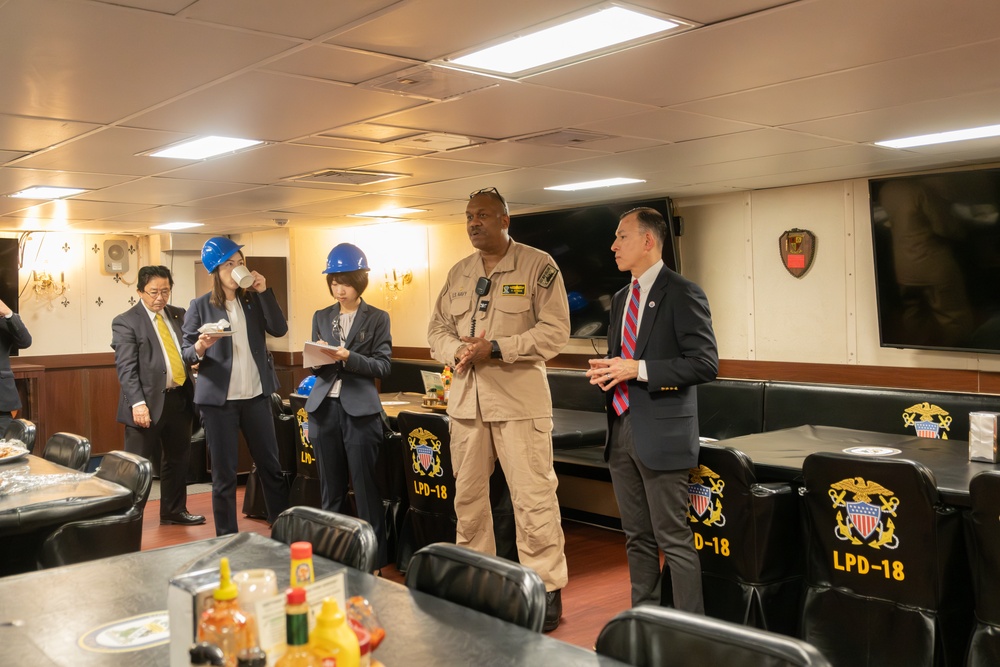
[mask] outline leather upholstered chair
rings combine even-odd
[[[46,442],[43,454],[43,458],[50,461],[78,471],[84,471],[89,463],[91,448],[91,442],[85,437],[69,433],[61,432],[50,436]]]
[[[450,447],[449,423],[447,415],[403,411],[397,416],[402,441],[403,461],[409,505],[401,534],[397,562],[400,570],[405,572],[410,555],[427,545],[438,542],[456,542],[456,520],[454,505],[454,477]],[[497,461],[490,482],[490,497],[493,514],[494,531],[498,555],[508,560],[518,561],[514,520],[509,490],[500,465]]]
[[[641,606],[621,612],[604,626],[597,640],[596,649],[598,653],[637,667],[686,667],[694,663],[730,667],[828,667],[829,663],[816,648],[803,641],[782,635],[664,607]]]
[[[823,652],[833,665],[856,667],[891,665],[924,666],[961,664],[971,629],[972,593],[960,512],[941,503],[933,474],[921,464],[903,459],[816,452],[804,460],[803,510],[807,518],[807,565],[802,637]]]
[[[539,633],[543,625],[546,607],[545,586],[538,574],[529,568],[500,557],[486,555],[456,544],[436,543],[425,547],[416,552],[410,561],[405,580],[408,587],[490,615]]]
[[[719,445],[703,444],[700,449],[699,467],[690,471],[688,516],[701,562],[706,615],[716,618],[794,636],[798,631],[803,580],[803,554],[798,496],[788,483],[761,484],[757,482],[752,461],[741,451]]]
[[[40,568],[56,567],[106,557],[141,551],[143,513],[150,491],[152,480],[152,469],[149,461],[137,455],[122,451],[114,451],[103,455],[96,477],[118,484],[132,490],[132,505],[127,509],[111,515],[67,523],[58,528],[43,541],[39,554],[38,563]]]
[[[34,423],[25,419],[13,419],[8,425],[2,436],[4,440],[17,440],[23,443],[29,452],[33,451],[36,435],[36,427]]]
[[[365,572],[373,572],[376,566],[377,552],[377,540],[373,529],[369,523],[360,519],[316,508],[304,506],[296,506],[283,511],[272,526],[272,538],[290,545],[298,541],[306,541],[313,544],[313,553]]]
[[[971,509],[967,534],[970,544],[976,623],[969,648],[966,666],[971,667],[984,667],[1000,665],[1000,522],[997,517],[1000,510],[1000,471],[986,471],[976,475],[970,483]]]

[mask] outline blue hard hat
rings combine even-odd
[[[586,307],[589,302],[579,291],[571,291],[567,294],[570,312],[576,312]]]
[[[350,272],[360,270],[369,270],[367,259],[363,251],[355,245],[348,243],[341,243],[334,247],[328,255],[326,268],[322,274],[333,274]]]
[[[302,396],[308,396],[311,392],[316,381],[316,375],[310,375],[302,380],[299,384],[296,390],[296,393]]]
[[[225,237],[213,237],[204,244],[201,255],[202,262],[209,273],[213,272],[223,263],[234,255],[244,246],[240,245]]]

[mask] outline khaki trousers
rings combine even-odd
[[[455,508],[457,516],[457,543],[494,556],[496,549],[489,495],[489,479],[493,471],[495,460],[499,460],[510,489],[516,527],[516,538],[520,562],[536,571],[544,582],[547,591],[563,589],[568,579],[560,512],[556,495],[557,479],[553,469],[551,430],[552,418],[531,419],[501,422],[483,422],[477,409],[476,420],[450,419],[452,460],[455,474]]]

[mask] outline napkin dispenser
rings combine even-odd
[[[198,621],[203,611],[211,605],[213,591],[219,586],[219,568],[214,568],[185,573],[170,579],[167,600],[170,628],[170,667],[189,667],[190,663],[188,650],[196,639]]]
[[[998,463],[997,439],[998,433],[998,420],[1000,413],[994,412],[970,412],[969,417],[969,460],[974,461],[992,463]]]

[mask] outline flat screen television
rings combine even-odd
[[[977,169],[869,180],[880,343],[884,347],[928,349],[1000,353],[1000,168]]]
[[[557,261],[565,283],[570,306],[571,338],[601,338],[607,336],[612,296],[630,281],[628,274],[619,270],[610,249],[621,214],[633,208],[643,206],[652,208],[660,212],[668,222],[668,238],[664,245],[663,258],[666,265],[675,271],[678,265],[675,239],[677,223],[673,216],[670,198],[652,200],[618,202],[511,216],[510,235],[514,240],[546,251]]]

